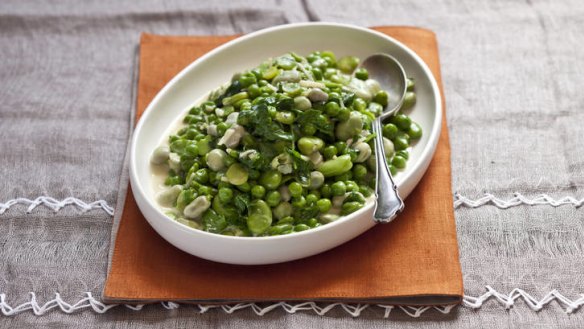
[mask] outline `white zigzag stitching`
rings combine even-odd
[[[458,193],[455,193],[454,207],[457,208],[463,206],[473,208],[475,208],[490,204],[502,209],[505,209],[523,204],[530,205],[542,205],[546,204],[555,207],[563,205],[571,204],[576,207],[581,207],[584,203],[584,198],[580,200],[568,196],[557,200],[545,194],[541,194],[531,199],[526,197],[519,193],[514,193],[514,197],[508,200],[504,200],[496,197],[492,194],[486,193],[484,197],[474,200],[465,197]]]
[[[493,298],[507,309],[511,308],[517,299],[521,299],[534,311],[540,311],[546,305],[555,300],[563,307],[566,313],[571,313],[580,308],[584,303],[584,294],[574,301],[564,296],[556,290],[552,290],[540,300],[533,297],[522,289],[514,289],[507,295],[498,292],[490,286],[486,286],[487,292],[478,297],[464,296],[462,306],[471,309],[478,309],[487,301]],[[279,302],[263,307],[255,303],[241,303],[230,305],[205,305],[199,304],[194,306],[198,308],[198,313],[204,313],[212,309],[220,309],[229,314],[245,309],[251,309],[257,316],[262,316],[278,308],[282,309],[287,313],[291,314],[301,311],[312,311],[319,315],[324,315],[336,307],[340,307],[352,317],[357,317],[371,305],[357,304],[332,303],[321,306],[314,302],[305,302],[294,304]],[[35,293],[31,292],[29,301],[12,308],[6,301],[6,294],[0,294],[0,311],[6,316],[12,316],[30,310],[37,316],[43,315],[51,310],[59,308],[62,312],[69,314],[81,310],[90,308],[97,313],[102,314],[113,308],[122,305],[118,304],[107,305],[94,298],[90,292],[85,292],[85,297],[74,304],[69,304],[62,299],[59,293],[56,293],[55,298],[41,305],[37,301]],[[402,306],[374,305],[384,309],[384,318],[388,318],[393,309],[397,308],[412,317],[419,317],[427,311],[433,309],[443,314],[448,314],[456,305],[432,306]],[[170,310],[180,308],[181,304],[173,302],[160,302],[163,307]],[[125,305],[125,307],[135,311],[142,310],[145,304],[131,305]]]
[[[529,205],[550,205],[554,207],[570,204],[576,207],[584,206],[584,198],[580,200],[567,196],[557,200],[545,194],[541,194],[531,199],[526,197],[519,193],[514,193],[514,197],[508,200],[505,200],[488,193],[484,196],[475,200],[466,197],[456,192],[454,198],[454,208],[465,207],[476,208],[490,204],[502,209],[506,209],[512,207],[524,204]],[[49,197],[42,196],[33,200],[25,198],[19,198],[10,200],[5,203],[0,203],[0,215],[4,213],[11,207],[18,204],[28,205],[26,213],[31,213],[36,207],[42,205],[51,208],[56,212],[69,205],[74,205],[85,211],[97,209],[101,209],[113,217],[114,208],[109,206],[106,201],[100,200],[88,203],[73,197],[69,197],[63,200],[59,200]]]
[[[60,201],[59,200],[49,197],[42,196],[32,200],[25,198],[19,198],[10,200],[5,203],[0,203],[0,215],[2,214],[12,206],[18,204],[28,205],[27,213],[31,213],[33,209],[40,205],[46,206],[52,209],[56,212],[69,205],[74,205],[80,208],[84,211],[87,211],[95,209],[101,209],[113,217],[114,209],[108,205],[106,201],[100,200],[89,203],[87,203],[79,199],[73,197],[69,197]]]

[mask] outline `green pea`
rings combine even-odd
[[[212,150],[210,143],[211,137],[209,136],[206,137],[198,141],[197,145],[198,149],[198,152],[200,156],[204,156],[205,155]]]
[[[304,135],[311,136],[315,134],[317,129],[315,125],[310,123],[302,126],[301,131]]]
[[[326,177],[336,176],[344,173],[350,171],[353,165],[350,155],[343,155],[334,159],[328,160],[322,163],[317,169],[319,171]]]
[[[356,180],[360,180],[364,179],[368,172],[366,166],[365,166],[361,164],[355,164],[352,170],[353,172],[353,176]]]
[[[271,170],[264,172],[260,177],[260,184],[266,188],[268,190],[273,190],[279,187],[280,184],[282,180],[282,176],[280,172],[275,170]]]
[[[203,186],[199,187],[198,191],[200,195],[207,195],[209,196],[213,194],[213,189],[211,187],[207,186]]]
[[[391,164],[389,164],[388,167],[390,171],[390,172],[392,175],[396,175],[397,173],[397,168]]]
[[[293,198],[292,201],[292,205],[297,208],[302,208],[306,206],[307,202],[305,197],[303,196],[298,196],[300,197]]]
[[[299,232],[307,230],[309,230],[311,227],[305,224],[299,224],[295,226],[294,229],[295,232]]]
[[[323,151],[323,154],[324,158],[328,160],[334,158],[332,157],[336,156],[338,152],[337,148],[333,145],[328,145],[330,146],[325,147]]]
[[[313,68],[312,71],[313,75],[315,80],[321,80],[323,79],[323,75],[322,70],[321,70],[318,68]]]
[[[366,80],[369,78],[369,74],[367,70],[364,68],[358,68],[355,72],[355,76],[357,79],[365,81]]]
[[[248,208],[248,212],[247,225],[248,229],[255,235],[261,234],[269,228],[272,222],[272,213],[270,208],[265,201],[261,200],[255,200],[250,203]]]
[[[359,64],[359,58],[354,56],[347,56],[342,58],[338,61],[337,66],[342,72],[346,74],[350,74],[356,69]]]
[[[331,192],[333,196],[340,196],[345,194],[346,192],[346,186],[344,182],[342,181],[338,181],[334,183],[333,183],[331,187]]]
[[[280,203],[281,199],[281,195],[279,191],[269,191],[266,196],[266,200],[267,204],[271,207],[275,207]]]
[[[332,190],[330,184],[326,183],[320,188],[321,197],[328,198],[332,196]]]
[[[203,168],[198,170],[193,174],[195,175],[194,178],[198,183],[204,184],[208,183],[209,179],[209,171],[207,168]]]
[[[332,205],[331,199],[323,198],[319,200],[316,203],[319,210],[321,213],[326,213],[331,209]]]
[[[378,103],[383,106],[387,106],[389,97],[386,91],[382,90],[380,90],[374,95],[373,100],[374,102]]]
[[[247,170],[245,167],[238,163],[233,163],[228,169],[225,175],[229,182],[230,183],[237,186],[237,185],[241,185],[247,182],[249,175]]]
[[[256,77],[253,73],[249,72],[241,75],[241,76],[238,80],[242,87],[248,87],[257,82],[257,78]]]
[[[416,122],[412,122],[409,129],[407,130],[407,134],[409,135],[412,140],[416,140],[422,137],[422,130],[421,126],[417,123]]]
[[[311,205],[315,203],[319,200],[318,196],[314,195],[316,194],[311,193],[306,196],[306,201],[308,205]]]
[[[256,185],[251,188],[251,193],[253,197],[259,199],[263,198],[266,192],[265,188],[263,186],[259,185]]]
[[[415,80],[412,78],[407,78],[407,91],[413,91],[413,90],[415,87]]]
[[[334,143],[334,147],[335,146],[337,150],[337,154],[343,154],[345,151],[347,147],[347,144],[343,141],[338,141]]]
[[[359,187],[359,191],[364,197],[368,197],[372,195],[372,189],[365,185],[360,185]]]
[[[404,114],[399,113],[393,117],[392,118],[392,123],[393,123],[401,130],[408,130],[411,124],[411,119],[407,116]]]
[[[321,139],[317,137],[302,137],[297,141],[298,148],[302,154],[306,155],[310,155],[317,151],[320,151],[324,146],[324,141]]]
[[[279,225],[284,224],[294,224],[295,220],[292,216],[288,216],[283,218],[282,218],[278,220],[277,224]]]
[[[297,197],[295,198],[302,196],[303,192],[303,189],[301,184],[297,182],[293,182],[288,185],[288,188],[292,197]]]
[[[348,120],[350,116],[351,111],[347,108],[343,108],[341,109],[340,109],[336,117],[339,121],[343,122]]]
[[[330,101],[326,103],[325,108],[325,113],[331,117],[335,117],[339,114],[340,108],[339,104],[335,102],[331,101]]]
[[[367,107],[367,102],[364,100],[360,98],[355,98],[352,105],[355,109],[356,110],[360,112],[365,111],[365,110]]]
[[[216,125],[217,133],[219,136],[223,136],[227,130],[228,128],[227,124],[223,122],[220,123]]]
[[[416,101],[416,94],[413,92],[406,92],[402,106],[402,109],[408,109],[415,105]]]
[[[318,227],[320,224],[316,218],[312,218],[308,220],[306,224],[312,228]]]
[[[272,80],[279,72],[278,68],[275,66],[273,66],[271,67],[263,73],[262,78],[266,80]]]
[[[255,98],[259,96],[260,96],[261,92],[260,88],[257,84],[253,84],[248,87],[247,91],[250,97],[251,98]]]
[[[391,163],[392,163],[392,165],[398,169],[402,169],[406,167],[406,164],[407,160],[401,156],[397,155],[395,155]]]
[[[221,202],[227,204],[231,202],[234,194],[232,189],[227,187],[223,187],[218,190],[218,197]]]
[[[342,215],[347,215],[356,211],[362,208],[363,206],[361,203],[353,201],[354,202],[347,202],[343,204],[341,212]]]
[[[294,113],[292,112],[284,111],[280,111],[276,113],[275,120],[284,124],[286,124],[290,125],[294,123],[295,117]]]
[[[358,192],[359,190],[358,184],[353,181],[347,180],[349,181],[345,181],[346,188],[347,192]]]
[[[393,140],[396,136],[399,130],[399,129],[396,125],[392,123],[387,123],[389,124],[384,125],[383,130],[383,136],[391,140]]]
[[[268,232],[269,235],[281,235],[293,230],[293,226],[290,224],[281,224],[283,225],[278,225],[270,227],[267,232]]]
[[[399,151],[407,149],[409,146],[409,142],[405,136],[398,136],[393,140],[394,148],[397,151]]]

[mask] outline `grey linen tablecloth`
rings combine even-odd
[[[584,294],[584,211],[582,207],[584,179],[584,92],[584,18],[584,4],[580,1],[288,1],[220,1],[212,2],[175,1],[75,2],[59,1],[41,2],[13,0],[0,2],[0,328],[58,327],[194,327],[379,328],[391,326],[440,328],[583,327]],[[279,305],[270,311],[269,304],[253,305],[241,310],[162,304],[134,308],[105,306],[99,301],[106,271],[113,217],[130,129],[137,47],[140,33],[195,35],[245,33],[269,26],[300,21],[333,21],[363,25],[415,25],[435,30],[439,41],[451,143],[455,210],[465,288],[465,304],[453,309],[385,309],[378,307],[311,305]]]

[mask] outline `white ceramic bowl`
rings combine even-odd
[[[440,93],[436,82],[427,66],[413,51],[397,41],[385,35],[368,29],[348,25],[328,23],[303,23],[272,27],[238,38],[215,49],[192,63],[171,80],[156,96],[146,110],[136,128],[132,139],[130,165],[130,177],[132,189],[139,208],[152,227],[166,240],[183,251],[202,258],[219,262],[235,264],[267,264],[289,261],[314,255],[339,245],[361,234],[375,225],[372,219],[374,204],[370,203],[360,210],[329,224],[313,229],[288,235],[269,237],[238,237],[224,236],[190,228],[165,216],[158,207],[155,200],[149,159],[152,152],[159,144],[168,128],[178,117],[182,117],[195,102],[209,92],[229,80],[233,74],[256,66],[265,59],[292,51],[305,55],[316,50],[332,50],[337,56],[354,55],[363,59],[369,55],[380,52],[390,54],[400,61],[409,76],[416,80],[417,103],[410,116],[423,127],[424,135],[411,150],[407,168],[395,176],[401,197],[407,197],[422,177],[431,160],[439,137],[442,117]]]

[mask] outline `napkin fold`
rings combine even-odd
[[[201,259],[178,250],[167,242],[154,231],[140,212],[129,187],[126,193],[123,210],[117,205],[109,270],[102,298],[107,302],[143,303],[163,300],[204,303],[230,303],[246,301],[288,301],[303,300],[411,305],[432,305],[457,303],[461,301],[463,290],[454,217],[451,184],[450,149],[445,118],[436,153],[424,177],[407,199],[405,211],[392,223],[375,227],[351,241],[321,254],[295,261],[272,265],[250,266],[227,265]],[[161,88],[179,71],[206,52],[237,36],[212,36],[184,37],[143,34],[140,43],[140,60],[136,120]],[[378,27],[374,29],[401,41],[417,53],[427,64],[441,86],[437,41],[433,31],[410,27]]]

